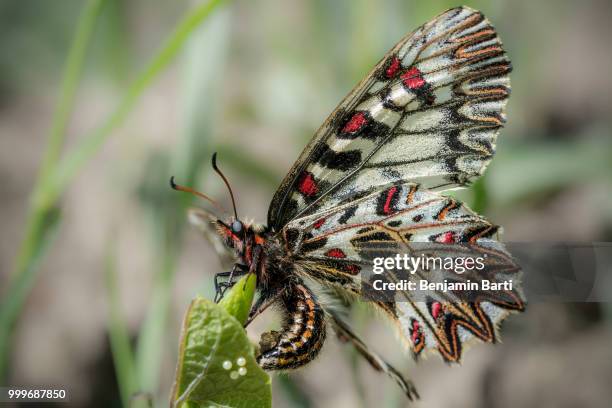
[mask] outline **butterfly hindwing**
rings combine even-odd
[[[481,174],[493,155],[497,133],[505,121],[504,110],[510,88],[508,76],[511,66],[494,29],[481,13],[466,7],[460,7],[445,12],[404,38],[384,57],[361,83],[345,98],[317,132],[275,194],[268,213],[268,225],[278,230],[292,219],[331,208],[350,197],[358,197],[373,187],[405,180],[417,182],[427,188],[444,189],[459,187]]]
[[[334,208],[290,221],[282,230],[288,252],[301,272],[321,282],[339,287],[355,296],[364,296],[364,286],[371,283],[362,281],[364,276],[370,276],[374,258],[407,254],[413,257],[424,255],[441,258],[486,255],[487,272],[473,271],[459,275],[442,271],[418,271],[416,276],[442,282],[446,277],[462,281],[487,279],[494,282],[509,279],[520,280],[520,271],[501,243],[496,240],[496,227],[455,199],[442,196],[413,183],[395,183],[374,190],[360,199],[342,202]],[[460,361],[462,344],[473,338],[488,342],[496,342],[496,325],[512,310],[522,310],[523,302],[518,289],[494,294],[486,292],[473,299],[463,299],[460,294],[429,292],[417,300],[410,291],[398,292],[390,299],[373,299],[372,304],[380,308],[396,323],[400,333],[417,356],[425,349],[437,349],[447,361]]]

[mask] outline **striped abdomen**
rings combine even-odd
[[[293,284],[285,291],[282,300],[286,315],[280,338],[275,346],[259,355],[257,359],[261,367],[268,370],[272,370],[296,368],[313,360],[320,350],[325,338],[325,325],[324,312],[311,291],[303,283]]]

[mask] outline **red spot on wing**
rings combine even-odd
[[[414,67],[402,74],[400,78],[401,78],[404,85],[410,89],[416,89],[420,88],[425,85],[426,82],[422,76],[421,71]]]
[[[356,112],[351,118],[345,125],[342,130],[343,133],[354,133],[358,131],[367,123],[367,119],[363,112]]]
[[[394,186],[388,190],[386,200],[383,209],[384,214],[390,214],[392,211],[391,205],[393,196],[397,192],[397,188],[398,187]]]
[[[318,188],[316,183],[312,174],[308,172],[304,172],[301,177],[299,183],[298,187],[298,191],[306,196],[313,196],[317,194]]]
[[[441,310],[441,304],[438,302],[434,302],[432,305],[432,307],[431,312],[434,319],[437,319],[440,314]]]
[[[318,229],[325,223],[326,219],[327,218],[322,218],[318,220],[313,224],[313,228],[315,229]]]
[[[344,266],[344,269],[349,273],[353,275],[355,275],[359,273],[361,269],[358,265],[352,264],[348,264]]]
[[[391,78],[395,76],[400,68],[400,60],[395,56],[394,56],[391,61],[391,62],[385,72],[385,74],[387,78]]]
[[[449,231],[442,234],[436,238],[436,241],[442,243],[452,243],[456,242],[456,240],[453,232]]]
[[[411,332],[411,339],[413,343],[413,344],[417,345],[419,343],[421,335],[421,331],[419,322],[417,320],[413,319],[411,323],[412,323]]]
[[[325,256],[336,258],[344,258],[347,256],[346,255],[341,249],[337,248],[332,248],[325,253]]]

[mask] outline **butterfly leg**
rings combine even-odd
[[[325,317],[324,312],[311,291],[300,282],[288,285],[281,293],[279,300],[282,304],[285,316],[285,322],[280,333],[274,332],[266,336],[262,335],[262,340],[266,340],[268,344],[260,343],[262,350],[257,360],[261,367],[268,370],[276,370],[297,368],[313,360],[320,350],[325,338]]]
[[[331,311],[326,311],[331,318],[331,322],[339,339],[344,342],[351,342],[360,355],[366,359],[375,370],[386,373],[399,385],[410,400],[418,399],[419,395],[414,385],[410,380],[406,380],[399,371],[392,366],[377,354],[369,350],[365,343],[356,335],[348,325],[338,314]]]
[[[246,328],[256,317],[262,313],[269,307],[278,301],[282,294],[282,291],[279,291],[274,294],[270,296],[264,297],[265,296],[260,296],[253,305],[250,310],[248,318],[244,326]]]
[[[215,302],[219,302],[223,298],[225,291],[233,286],[235,282],[233,281],[234,277],[242,276],[249,271],[247,266],[241,264],[235,263],[231,271],[226,272],[222,272],[215,274],[214,280],[215,290]],[[220,278],[228,278],[228,280],[224,282],[219,282]]]

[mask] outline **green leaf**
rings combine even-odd
[[[191,304],[185,318],[180,344],[179,360],[172,399],[174,407],[211,407],[258,408],[271,407],[271,396],[270,377],[260,368],[255,359],[252,346],[241,323],[221,306],[198,296]],[[239,358],[244,358],[245,375],[239,375]],[[242,292],[242,288],[237,283],[227,296]],[[227,364],[231,362],[231,366],[228,370],[222,365]],[[249,283],[248,279],[243,283]]]
[[[250,309],[254,296],[256,284],[256,278],[255,274],[248,274],[239,280],[223,298],[219,303],[228,313],[234,317],[243,325],[244,325],[248,317]]]

